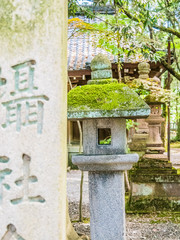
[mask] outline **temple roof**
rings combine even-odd
[[[74,27],[73,29],[70,25],[68,28],[68,70],[78,70],[89,69],[91,60],[98,54],[101,53],[106,55],[112,63],[116,63],[117,61],[117,56],[115,56],[105,50],[102,49],[95,46],[94,42],[96,41],[96,38],[89,34],[88,33],[84,34],[75,34],[74,36]],[[128,57],[124,55],[122,59],[120,60],[123,62],[130,63],[137,63],[141,61],[142,61],[142,59],[139,55]],[[83,16],[78,16],[78,18],[88,23],[100,22],[100,20],[98,19],[93,19],[93,20]]]

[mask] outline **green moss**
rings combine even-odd
[[[117,79],[110,78],[108,79],[102,79],[98,80],[100,79],[94,80],[89,80],[87,84],[90,85],[97,84],[95,85],[105,84],[109,84],[114,82],[115,83],[119,82],[117,80]]]
[[[172,211],[179,212],[180,210],[180,201],[177,199],[166,198],[148,197],[131,197],[126,209],[135,212],[144,212],[144,213],[160,211]]]
[[[80,111],[81,110],[115,110],[113,109],[127,110],[141,108],[146,107],[148,108],[144,101],[134,92],[124,84],[112,83],[111,84],[95,85],[89,85],[77,87],[69,92],[68,95],[68,110]]]

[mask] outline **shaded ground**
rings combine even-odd
[[[150,215],[147,214],[141,215],[126,214],[126,230],[127,240],[139,240],[144,239],[155,240],[153,239],[160,240],[180,240],[180,213],[173,214],[169,214],[163,215],[161,212],[161,215],[152,214]],[[70,216],[74,226],[78,233],[82,234],[86,234],[90,237],[90,225],[89,221],[90,217],[89,211],[88,188],[88,176],[87,172],[84,173],[83,196],[83,213],[84,223],[78,223],[78,216],[79,208],[78,204],[79,200],[79,190],[81,173],[79,170],[76,170],[68,172],[67,187],[69,203],[69,208]],[[180,169],[180,148],[175,148],[171,150],[171,159],[173,166]]]
[[[171,148],[171,150],[170,154],[171,152],[170,157],[171,161],[174,167],[178,169],[180,168],[180,148]]]
[[[169,215],[164,216],[160,215],[159,216],[154,214],[148,215],[146,214],[142,215],[137,215],[127,214],[126,217],[126,236],[127,236],[126,240],[139,240],[143,239],[154,240],[180,240],[180,215],[176,214],[167,216]],[[83,235],[81,234],[85,234],[90,237],[89,209],[87,205],[83,205],[83,212],[84,222],[82,223],[77,222],[78,216],[78,203],[76,202],[73,202],[69,203],[69,208],[70,216],[73,222],[73,226],[74,226],[78,234]]]

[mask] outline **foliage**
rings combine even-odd
[[[111,143],[111,136],[106,137],[104,140],[100,140],[100,145],[110,145]]]
[[[98,41],[98,45],[115,54],[121,57],[124,53],[128,56],[138,53],[142,54],[146,58],[154,58],[155,61],[161,61],[162,65],[175,77],[180,81],[180,70],[178,60],[180,45],[180,26],[179,22],[180,18],[180,7],[179,0],[129,0],[114,0],[114,4],[110,5],[115,9],[115,16],[107,16],[104,18],[99,16],[94,12],[91,13],[91,17],[95,16],[102,19],[101,23],[92,25],[91,31],[95,32],[99,32],[101,36]],[[173,51],[174,61],[173,65],[169,64],[166,57],[167,42],[170,38]],[[106,4],[108,0],[97,0],[95,4]],[[84,12],[86,15],[86,10]]]
[[[129,128],[135,127],[135,130],[137,130],[137,128],[139,124],[139,123],[136,122],[131,119],[126,119],[126,129],[129,130],[131,129]]]

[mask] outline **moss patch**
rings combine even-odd
[[[107,79],[102,79],[98,80],[100,79],[94,80],[89,80],[87,84],[90,85],[97,84],[95,85],[105,84],[109,84],[114,82],[115,83],[119,82],[116,80],[118,79],[109,78]]]
[[[68,94],[68,110],[71,111],[79,111],[84,110],[82,111],[95,110],[115,110],[113,109],[122,110],[128,110],[142,108],[148,108],[148,107],[144,101],[132,90],[124,84],[112,83],[111,84],[95,85],[89,85],[77,87],[76,88],[71,90]]]
[[[160,211],[172,211],[179,212],[180,210],[180,203],[178,199],[163,198],[159,198],[139,197],[133,197],[132,199],[131,197],[129,204],[126,205],[128,211],[139,212],[144,212],[144,213]]]

